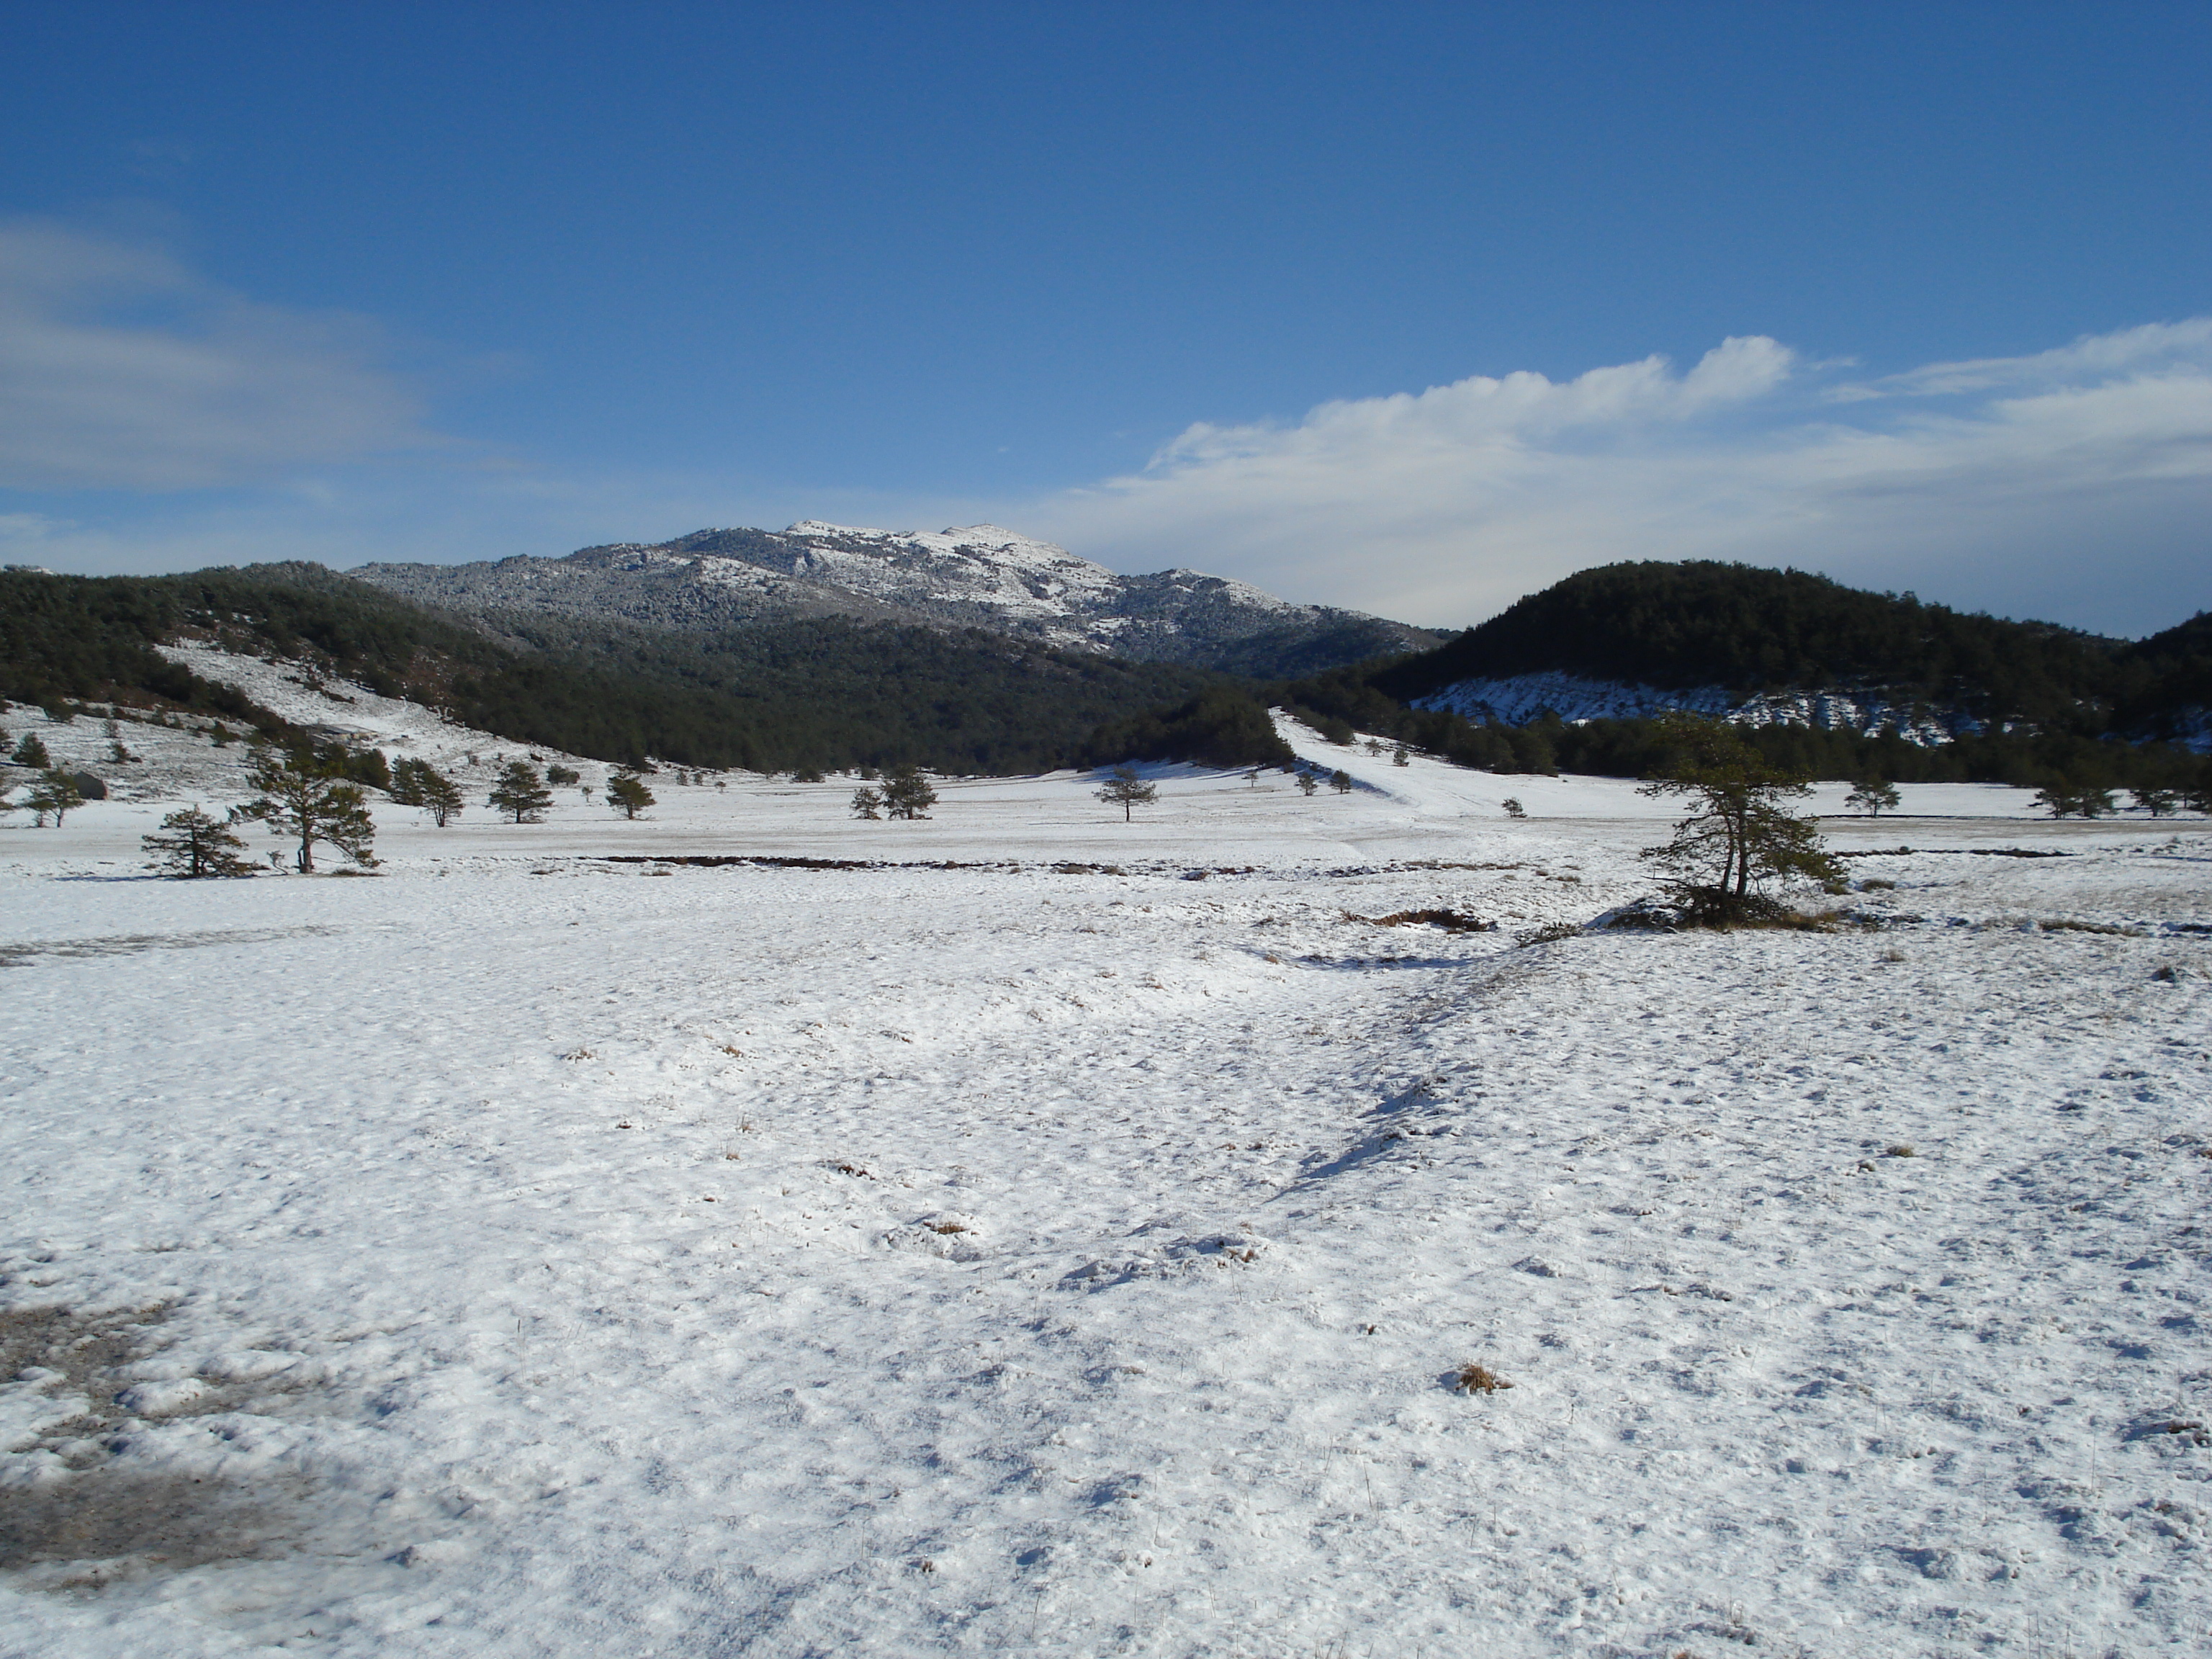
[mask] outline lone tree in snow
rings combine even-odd
[[[254,762],[248,774],[249,785],[260,793],[256,799],[233,811],[234,820],[257,819],[266,823],[275,835],[297,840],[295,866],[303,875],[314,872],[313,848],[318,842],[326,842],[362,867],[377,863],[371,852],[374,830],[362,787],[333,775],[310,752],[282,755],[266,749]]]
[[[1109,804],[1119,804],[1124,806],[1125,822],[1130,821],[1133,806],[1139,804],[1151,805],[1156,801],[1158,792],[1155,784],[1140,778],[1133,766],[1125,764],[1115,768],[1096,793],[1096,798]]]
[[[1353,781],[1346,770],[1340,769],[1331,772],[1329,781],[1332,787],[1339,793],[1348,793],[1353,787]]]
[[[882,793],[876,788],[864,785],[854,792],[851,803],[851,810],[856,817],[867,820],[880,820],[884,802]]]
[[[158,831],[142,836],[142,847],[154,868],[173,878],[244,878],[255,874],[258,866],[242,856],[245,843],[224,824],[196,805],[166,815]]]
[[[1668,890],[1694,921],[1708,926],[1781,918],[1784,907],[1759,890],[1768,883],[1799,875],[1829,885],[1842,881],[1842,868],[1823,848],[1816,824],[1790,811],[1786,804],[1810,793],[1807,776],[1773,766],[1729,725],[1703,717],[1676,711],[1658,722],[1672,750],[1667,763],[1639,792],[1648,797],[1679,796],[1688,799],[1691,810],[1665,846],[1644,849],[1642,855],[1669,873]]]
[[[605,796],[611,809],[623,814],[626,819],[634,820],[643,809],[654,804],[656,799],[640,776],[633,773],[624,772],[611,777],[605,786]]]
[[[1318,786],[1314,775],[1309,771],[1300,771],[1297,775],[1297,784],[1302,793],[1308,797],[1311,796],[1316,792]]]
[[[1410,764],[1408,746],[1401,743],[1396,745],[1392,753],[1392,761],[1395,767],[1406,767]]]
[[[1846,799],[1846,808],[1863,811],[1870,817],[1877,817],[1882,810],[1896,811],[1900,804],[1900,793],[1893,785],[1877,778],[1857,782]]]
[[[1501,809],[1510,819],[1525,819],[1527,813],[1523,804],[1516,798],[1507,797],[1501,801]]]
[[[34,813],[36,827],[45,827],[50,817],[55,828],[61,827],[68,813],[83,805],[85,798],[74,778],[65,772],[52,768],[43,771],[20,805]]]
[[[52,768],[52,759],[41,739],[33,732],[25,732],[12,757],[18,764],[43,770]]]
[[[508,814],[514,823],[541,822],[554,797],[536,767],[525,761],[518,760],[507,763],[488,795],[488,805]]]
[[[927,808],[937,802],[938,795],[916,767],[906,764],[894,769],[884,780],[881,793],[889,817],[909,820],[927,818]]]

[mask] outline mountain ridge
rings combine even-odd
[[[987,523],[933,532],[890,532],[804,519],[781,532],[747,528],[704,529],[664,542],[601,544],[552,559],[526,556],[464,565],[373,562],[343,573],[367,585],[451,612],[481,614],[534,611],[708,634],[829,617],[944,629],[981,629],[1052,647],[1265,677],[1304,672],[1441,643],[1442,633],[1339,608],[1295,604],[1237,580],[1179,568],[1133,577],[1114,572],[1051,544]]]

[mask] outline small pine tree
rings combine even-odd
[[[544,775],[546,783],[550,786],[565,787],[575,786],[581,781],[581,774],[575,769],[556,763],[546,766]]]
[[[52,769],[52,762],[46,746],[35,732],[26,732],[16,748],[13,757],[18,764],[43,770]]]
[[[255,874],[258,866],[242,856],[245,843],[224,824],[196,805],[166,815],[158,831],[142,836],[142,845],[153,867],[174,878],[245,878]]]
[[[876,788],[864,785],[854,792],[851,800],[851,811],[857,818],[867,820],[880,820],[884,802],[883,794]]]
[[[487,804],[510,815],[511,821],[516,824],[542,822],[544,812],[551,806],[553,799],[537,768],[520,759],[507,763],[489,793]]]
[[[1139,804],[1152,805],[1157,799],[1157,786],[1141,778],[1133,766],[1125,764],[1115,768],[1095,796],[1103,802],[1123,805],[1126,822],[1131,821],[1133,805]]]
[[[1310,797],[1316,793],[1318,787],[1317,781],[1310,771],[1300,771],[1297,776],[1297,785],[1304,795]]]
[[[1409,751],[1407,745],[1401,744],[1395,748],[1392,756],[1393,765],[1398,767],[1406,767],[1409,765]]]
[[[794,783],[810,784],[825,781],[825,775],[820,767],[811,763],[801,765],[792,773],[792,779]]]
[[[61,828],[67,814],[84,804],[84,797],[73,778],[64,771],[50,768],[43,772],[21,804],[23,807],[34,812],[36,827],[45,827],[50,817],[55,828]]]
[[[1255,787],[1261,774],[1261,768],[1255,764],[1246,774],[1246,781],[1249,787]]]
[[[654,804],[656,799],[640,776],[626,772],[612,776],[605,785],[605,796],[611,809],[623,814],[626,819],[635,820],[642,810]]]
[[[885,777],[881,793],[884,804],[889,817],[908,820],[925,819],[929,816],[926,809],[938,801],[936,793],[915,766],[902,764]]]
[[[2090,819],[2113,814],[2118,810],[2112,792],[2087,786],[2060,782],[2039,790],[2034,798],[2036,804],[2046,809],[2053,818],[2076,816]]]
[[[1353,787],[1353,781],[1347,771],[1339,769],[1331,773],[1329,780],[1332,787],[1339,793],[1348,793]]]
[[[423,760],[408,758],[393,766],[388,795],[395,803],[417,806],[426,811],[438,827],[447,827],[463,811],[464,802],[459,786]]]
[[[211,736],[212,745],[219,749],[226,747],[234,740],[234,734],[220,721],[214,726]]]
[[[376,862],[371,852],[374,830],[362,787],[335,776],[313,754],[301,752],[284,756],[265,747],[253,763],[247,781],[259,793],[256,799],[233,810],[233,820],[255,819],[266,823],[273,833],[297,840],[295,864],[302,874],[314,873],[313,847],[319,842],[329,843],[360,866],[374,866]]]
[[[1501,808],[1509,818],[1524,819],[1527,816],[1524,805],[1518,799],[1509,797],[1501,801]]]
[[[2173,788],[2156,786],[2132,788],[2130,793],[2132,803],[2137,808],[2147,811],[2154,817],[2167,816],[2175,811],[2180,801],[2180,793]]]
[[[1879,779],[1869,779],[1857,783],[1845,800],[1847,809],[1863,811],[1870,817],[1877,817],[1882,810],[1896,811],[1900,804],[1900,793],[1894,786]]]
[[[1638,792],[1648,797],[1686,797],[1691,809],[1666,845],[1645,849],[1641,855],[1669,873],[1668,890],[1703,925],[1723,926],[1780,916],[1783,908],[1760,890],[1766,883],[1800,876],[1833,888],[1842,883],[1843,868],[1823,847],[1816,823],[1790,812],[1787,804],[1810,793],[1807,775],[1778,767],[1750,745],[1736,728],[1717,720],[1676,710],[1657,722],[1672,749],[1668,763]]]

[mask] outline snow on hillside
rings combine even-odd
[[[1922,705],[1902,705],[1873,693],[1792,691],[1745,696],[1717,686],[1670,690],[1632,683],[1596,680],[1562,672],[1464,680],[1414,701],[1416,706],[1455,713],[1476,721],[1520,726],[1551,711],[1565,720],[1650,718],[1671,709],[1686,709],[1753,726],[1789,724],[1876,735],[1891,731],[1919,745],[1939,744],[1980,729],[1978,723],[1956,712],[1933,711]]]
[[[1114,652],[1142,659],[1213,663],[1234,659],[1240,672],[1265,672],[1267,662],[1311,664],[1300,647],[1318,644],[1329,662],[1433,644],[1436,635],[1355,612],[1291,603],[1239,581],[1176,568],[1141,575],[1118,574],[1054,544],[986,524],[931,532],[893,532],[804,520],[781,532],[705,530],[660,544],[618,544],[581,550],[562,559],[516,558],[471,565],[369,564],[348,574],[422,603],[471,611],[538,609],[590,619],[620,617],[659,627],[704,629],[765,625],[794,617],[826,616],[999,631],[1060,647]],[[1263,641],[1257,665],[1239,653],[1258,635]]]
[[[379,810],[378,875],[183,884],[141,876],[136,842],[163,801],[95,803],[57,830],[0,827],[0,1656],[913,1654],[2138,1655],[2200,1652],[2212,1617],[2212,1376],[2203,1213],[2212,1192],[2212,831],[2203,821],[2051,823],[2001,788],[1909,785],[1897,820],[1829,820],[1868,925],[1837,933],[1528,935],[1635,897],[1661,810],[1624,781],[1503,777],[1337,747],[1285,726],[1307,757],[1358,785],[1305,799],[1285,778],[1152,767],[1162,799],[1126,825],[1083,776],[945,781],[929,822],[854,823],[844,782],[674,787],[635,824],[568,795],[540,826]],[[344,708],[392,743],[481,743],[363,699]],[[1480,933],[1375,920],[1438,908],[1500,923]],[[883,861],[846,869],[675,862],[709,855]],[[331,705],[270,671],[294,719]],[[1455,1390],[1470,1362],[1511,1387]]]

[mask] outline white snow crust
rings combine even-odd
[[[179,884],[144,874],[137,841],[177,799],[234,799],[234,749],[125,723],[150,781],[53,829],[0,826],[0,1336],[99,1328],[106,1345],[31,1346],[0,1397],[0,1539],[27,1515],[85,1518],[64,1542],[0,1574],[4,1656],[847,1654],[2150,1656],[2206,1650],[2211,1435],[2206,1299],[2212,831],[2202,819],[2051,823],[2003,787],[1907,785],[1895,820],[1829,819],[1869,926],[1837,933],[1516,934],[1594,920],[1650,889],[1635,850],[1664,837],[1663,808],[1615,780],[1493,776],[1289,736],[1352,793],[1158,766],[1160,802],[1125,825],[1084,775],[945,781],[929,822],[853,822],[851,781],[653,780],[660,804],[632,824],[568,793],[543,825],[496,824],[479,802],[448,830],[381,805],[375,876]],[[337,686],[343,705],[262,664],[254,694],[440,760],[520,747]],[[1430,908],[1498,922],[1481,933],[1367,920]],[[0,717],[94,757],[96,727]],[[672,862],[699,856],[860,860],[850,869]],[[1470,1361],[1513,1384],[1490,1395],[1450,1386]]]

